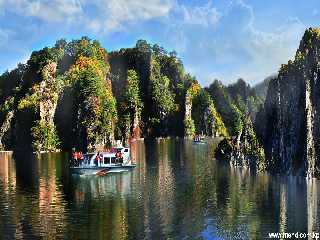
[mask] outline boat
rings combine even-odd
[[[137,164],[132,164],[130,154],[130,148],[120,147],[112,148],[110,151],[93,153],[84,154],[82,159],[77,164],[70,167],[71,172],[75,174],[84,175],[97,175],[101,176],[110,173],[121,172],[128,171],[134,168]],[[96,156],[99,154],[99,157]]]

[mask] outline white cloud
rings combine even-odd
[[[276,28],[268,30],[263,30],[256,26],[256,21],[253,7],[240,0],[231,3],[228,10],[223,14],[219,23],[223,31],[223,37],[208,41],[206,38],[205,49],[212,54],[213,61],[212,66],[217,78],[229,83],[241,77],[253,84],[259,82],[269,75],[277,72],[281,64],[285,63],[294,56],[296,50],[299,46],[299,42],[306,27],[298,18],[288,18],[287,21],[280,24]],[[220,71],[215,68],[215,64],[221,64],[228,66],[228,70]],[[214,76],[214,73],[203,75],[203,79],[208,79],[208,76]],[[231,21],[236,18],[238,21]],[[201,71],[198,75],[202,75]]]
[[[185,24],[190,24],[201,25],[206,27],[214,25],[218,23],[221,16],[221,14],[216,8],[212,6],[212,2],[211,1],[206,4],[207,5],[201,6],[193,7],[182,5],[181,4],[180,8],[183,14],[183,20]]]
[[[249,37],[247,44],[243,46],[246,51],[251,58],[249,65],[244,68],[246,72],[244,77],[247,77],[249,81],[254,82],[262,80],[270,74],[277,72],[280,67],[280,65],[286,63],[288,60],[293,58],[296,51],[299,46],[299,42],[306,28],[306,26],[297,18],[288,18],[288,20],[272,30],[273,31],[264,31],[257,28],[254,25],[255,20],[252,14],[252,21],[249,23],[247,32]]]
[[[133,24],[141,21],[145,21],[156,18],[167,16],[171,9],[173,4],[171,0],[151,0],[153,1],[137,0],[133,1],[127,0],[97,0],[90,3],[94,4],[98,10],[98,14],[97,17],[88,20],[89,27],[96,31],[98,30],[100,31],[127,30],[126,24]]]
[[[149,39],[177,50],[186,65],[188,70],[197,76],[200,82],[204,83],[216,77],[226,82],[235,81],[238,77],[243,77],[251,83],[262,80],[266,76],[277,71],[280,65],[293,57],[305,28],[304,24],[296,18],[288,18],[287,22],[276,23],[277,19],[271,19],[267,27],[262,25],[267,20],[255,15],[255,9],[244,0],[232,0],[229,5],[218,8],[212,0],[202,5],[193,6],[192,4],[176,0],[0,0],[0,15],[6,12],[12,12],[21,16],[36,18],[43,23],[60,23],[49,26],[47,24],[39,25],[37,21],[29,26],[22,26],[24,31],[29,34],[27,40],[21,39],[18,31],[15,35],[0,29],[0,46],[12,45],[12,39],[8,45],[9,38],[18,38],[14,48],[21,47],[28,48],[40,38],[49,34],[51,30],[60,34],[84,32],[94,33],[98,36],[114,32],[129,32],[128,37],[137,36]],[[151,20],[157,20],[157,25],[144,25],[142,24]],[[52,29],[52,26],[60,26],[56,29]],[[159,25],[161,29],[152,28]],[[312,14],[319,14],[315,10]],[[24,24],[19,23],[19,28]]]
[[[7,0],[9,1],[0,0],[0,7],[6,11],[11,11],[23,16],[35,17],[45,22],[60,22],[67,23],[78,24],[96,32],[104,32],[117,30],[124,30],[126,24],[132,24],[141,21],[146,21],[155,18],[166,16],[169,12],[173,4],[172,0],[152,0],[148,1],[142,0],[70,0],[36,0],[32,1],[28,0]],[[91,9],[90,11],[84,11],[87,7]]]
[[[2,8],[8,11],[14,12],[17,14],[30,17],[36,17],[44,21],[49,22],[56,22],[69,21],[77,16],[82,13],[80,2],[76,0],[70,0],[66,1],[62,0],[41,0],[43,1],[38,0],[34,1],[24,0],[9,0],[2,4]]]

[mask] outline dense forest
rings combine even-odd
[[[14,70],[3,73],[0,77],[0,148],[5,150],[26,149],[37,151],[49,151],[77,149],[84,151],[110,146],[118,139],[126,145],[134,138],[178,137],[191,138],[198,133],[211,137],[223,137],[216,152],[217,158],[239,166],[245,166],[255,170],[267,170],[277,172],[318,175],[319,137],[319,121],[317,113],[319,106],[319,88],[318,84],[319,66],[320,30],[311,28],[306,31],[294,60],[282,65],[277,75],[272,75],[253,88],[241,78],[234,83],[226,86],[220,80],[214,80],[208,87],[201,87],[197,79],[185,71],[183,64],[175,51],[169,52],[157,44],[151,44],[144,40],[138,40],[134,47],[109,52],[96,41],[86,37],[68,42],[63,39],[57,41],[54,46],[34,51],[27,63],[18,65]]]

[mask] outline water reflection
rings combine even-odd
[[[132,147],[132,154],[138,166],[132,171],[119,174],[110,174],[104,177],[92,176],[79,177],[70,174],[68,168],[68,154],[64,153],[35,155],[31,153],[0,154],[0,235],[5,239],[61,239],[181,239],[231,239],[237,237],[241,239],[262,239],[267,237],[269,232],[319,232],[318,195],[318,180],[307,180],[303,178],[269,176],[265,174],[253,175],[248,170],[235,168],[217,163],[213,158],[216,144],[214,140],[207,145],[195,145],[190,141],[175,139],[140,142],[136,142]]]

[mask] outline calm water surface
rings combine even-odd
[[[216,144],[214,140],[207,145],[194,145],[191,141],[177,140],[159,140],[152,142],[137,142],[132,146],[133,154],[137,167],[132,171],[124,173],[116,173],[105,176],[73,176],[68,171],[68,153],[44,154],[38,157],[27,153],[0,154],[0,239],[236,239],[264,239],[268,237],[268,233],[281,231],[290,232],[319,232],[319,222],[320,216],[318,212],[320,190],[318,181],[292,177],[273,177],[266,175],[255,176],[244,170],[235,169],[218,163],[213,157]]]

